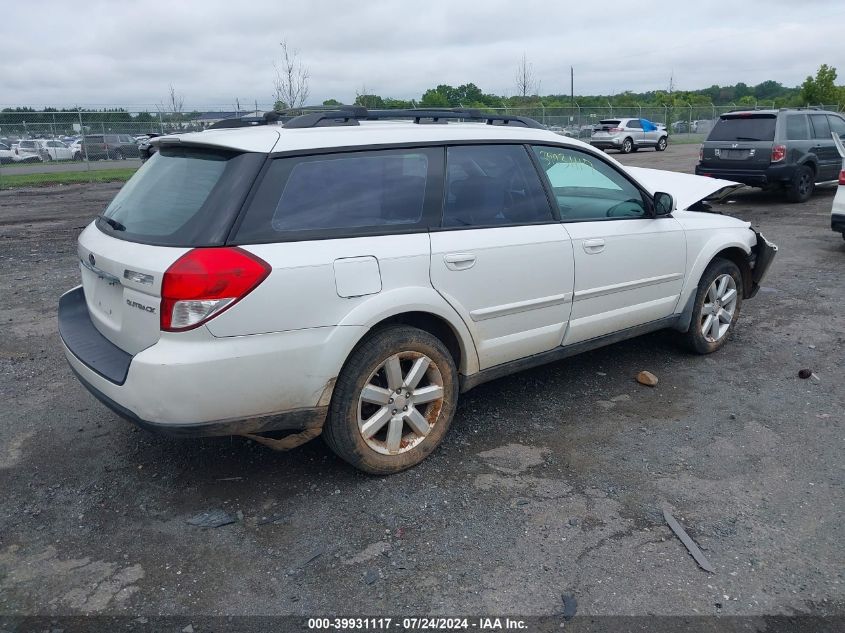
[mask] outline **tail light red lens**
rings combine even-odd
[[[703,160],[704,155],[703,146],[699,148],[699,162],[702,162]]]
[[[612,132],[621,132],[625,129],[624,128],[618,127],[613,127],[615,128],[611,128],[607,131]]]
[[[774,145],[772,151],[771,162],[777,162],[781,161],[785,158],[786,150],[785,145]]]
[[[196,328],[235,304],[258,286],[271,272],[270,266],[258,257],[240,248],[227,247],[223,248],[200,248],[192,250],[182,256],[168,268],[163,277],[160,324],[163,331],[177,332]]]
[[[838,180],[838,184],[844,186],[845,186],[845,169],[844,169],[840,171]]]

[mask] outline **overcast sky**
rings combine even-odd
[[[202,0],[73,1],[5,0],[2,11],[3,36],[0,40],[0,105],[60,105],[151,107],[165,99],[171,82],[184,97],[186,109],[219,106],[233,108],[236,96],[243,105],[272,103],[273,67],[283,37],[298,50],[310,73],[311,104],[332,97],[349,104],[364,85],[368,92],[399,98],[419,98],[424,90],[439,83],[476,83],[485,93],[514,94],[515,67],[524,52],[532,64],[543,94],[569,93],[569,65],[575,66],[575,94],[600,94],[667,88],[672,72],[678,90],[741,82],[751,85],[769,79],[796,86],[823,62],[838,67],[845,83],[845,3],[839,0],[734,0],[719,2],[643,2],[503,1],[464,2],[364,0],[360,1]]]

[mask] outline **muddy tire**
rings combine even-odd
[[[457,370],[454,360],[444,344],[428,332],[408,326],[391,326],[370,334],[352,353],[341,371],[336,384],[323,433],[327,445],[341,458],[364,472],[380,475],[396,473],[418,464],[438,446],[447,432],[455,411],[459,390]]]
[[[704,272],[698,285],[689,330],[683,334],[683,341],[690,350],[701,355],[715,352],[725,345],[739,316],[742,303],[743,285],[741,273],[736,264],[729,260],[718,258],[712,261]]]
[[[787,187],[786,192],[786,197],[790,202],[801,203],[808,201],[814,192],[815,178],[813,170],[805,165],[797,167],[791,182]]]

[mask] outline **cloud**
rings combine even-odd
[[[22,46],[18,37],[0,38],[0,105],[66,105],[152,107],[164,99],[172,82],[188,107],[233,106],[236,97],[243,103],[271,103],[273,67],[282,37],[295,47],[310,70],[312,102],[332,97],[349,103],[362,86],[385,97],[418,98],[424,90],[439,83],[475,83],[488,93],[513,94],[515,65],[524,52],[533,65],[543,93],[569,93],[569,65],[575,66],[576,94],[601,94],[666,88],[671,73],[678,89],[702,88],[712,84],[755,83],[771,78],[795,86],[823,62],[845,68],[840,30],[845,9],[835,0],[796,4],[783,0],[768,3],[766,12],[756,3],[699,2],[695,8],[664,1],[646,3],[650,9],[632,8],[631,3],[577,4],[567,2],[487,0],[484,4],[431,1],[425,4],[378,0],[355,4],[331,0],[311,4],[256,0],[239,5],[219,0],[151,0],[144,2],[39,3],[12,2],[3,8],[7,33],[31,33],[30,45]]]

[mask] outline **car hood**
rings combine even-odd
[[[718,192],[732,190],[743,186],[742,184],[731,181],[670,171],[636,167],[626,167],[627,171],[642,185],[651,193],[662,192],[669,193],[673,197],[677,209],[687,209],[696,203],[709,197]]]

